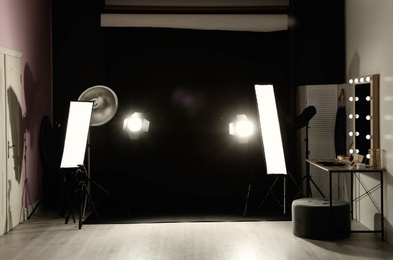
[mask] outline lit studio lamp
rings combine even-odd
[[[253,133],[253,123],[248,119],[246,115],[242,114],[241,115],[237,115],[236,120],[235,122],[231,122],[229,125],[229,133],[237,137],[239,143],[248,143],[250,137]]]
[[[143,113],[137,112],[135,112],[124,120],[123,126],[123,130],[126,131],[130,139],[139,139],[141,133],[143,133],[148,132],[149,128],[150,122],[144,118]]]
[[[253,135],[254,130],[254,126],[252,122],[248,119],[246,115],[242,114],[239,115],[238,114],[235,121],[230,123],[229,126],[229,133],[232,135],[237,137],[239,143],[243,144],[247,144],[247,151],[248,159],[250,156],[249,145],[248,145],[250,137]],[[253,178],[252,173],[252,169],[250,169],[249,185],[248,185],[244,215],[245,216],[247,211],[250,198],[252,182]]]
[[[129,116],[125,119],[124,118],[123,126],[123,130],[128,136],[131,140],[135,140],[139,139],[141,134],[144,133],[148,132],[149,128],[150,122],[144,118],[143,113],[137,112],[135,112]],[[130,213],[130,206],[131,198],[129,197],[126,199],[127,203],[128,212],[127,214],[129,217]]]

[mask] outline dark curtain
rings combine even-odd
[[[346,148],[346,107],[344,106],[339,106],[336,114],[335,135],[335,147],[336,157],[339,155],[344,155],[347,153]]]

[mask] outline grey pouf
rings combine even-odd
[[[293,234],[298,237],[321,240],[335,240],[349,237],[351,229],[350,206],[349,202],[341,200],[333,200],[332,206],[330,209],[330,202],[328,199],[318,198],[303,198],[292,201],[292,220]]]

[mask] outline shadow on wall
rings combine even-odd
[[[21,131],[22,115],[21,107],[18,99],[13,89],[9,87],[7,90],[8,102],[8,106],[10,117],[11,140],[8,144],[8,152],[10,157],[14,158],[14,162],[13,166],[14,166],[15,179],[19,183],[21,183],[22,169],[23,149],[24,145],[23,138],[23,132]]]

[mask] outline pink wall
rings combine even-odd
[[[0,0],[0,46],[6,48],[18,51],[22,53],[22,57],[21,70],[23,79],[22,84],[22,109],[23,125],[25,133],[25,144],[26,150],[24,154],[23,170],[23,180],[27,179],[29,195],[29,198],[23,202],[28,206],[37,202],[41,199],[42,185],[42,171],[39,146],[39,135],[41,122],[43,117],[47,116],[52,120],[52,71],[51,48],[51,0]]]

